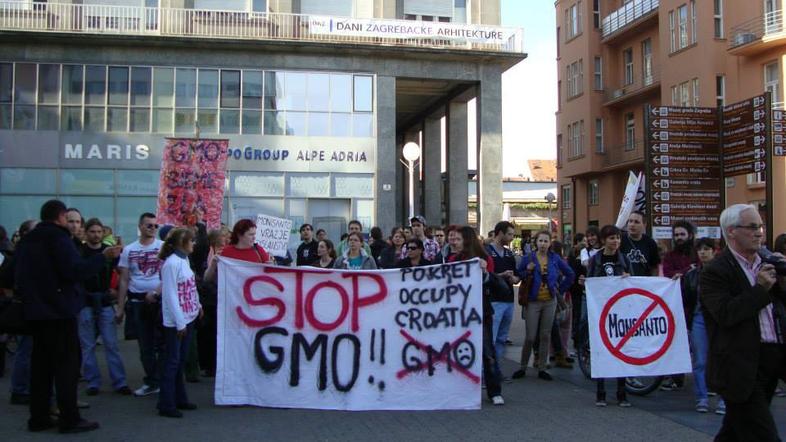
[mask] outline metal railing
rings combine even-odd
[[[382,33],[367,33],[359,32],[355,35],[340,35],[326,30],[326,26],[316,26],[318,21],[333,20],[329,17],[282,13],[264,13],[244,11],[180,9],[176,8],[154,8],[134,6],[94,5],[31,2],[27,0],[17,1],[0,1],[0,30],[13,31],[142,36],[185,37],[215,39],[276,40],[434,48],[467,50],[489,52],[523,53],[523,30],[519,28],[481,25],[467,25],[435,22],[433,26],[446,26],[458,30],[451,37],[415,36],[403,38],[386,36]],[[358,19],[365,23],[372,23],[376,28],[391,29],[395,27],[419,27],[432,22],[418,22],[403,20],[375,19]],[[494,42],[481,42],[465,36],[480,32],[494,32],[499,38]],[[353,20],[344,18],[335,18],[335,20]]]
[[[656,10],[659,5],[659,0],[633,0],[603,18],[602,23],[602,38],[606,38],[623,29],[632,23]]]
[[[638,75],[634,74],[631,82],[615,88],[606,88],[604,103],[619,101],[625,98],[636,95],[638,93],[643,90],[659,84],[660,81],[659,72],[654,69],[648,72],[639,72]]]
[[[631,142],[620,145],[612,146],[605,146],[604,152],[598,153],[602,158],[602,167],[612,167],[629,162],[640,161],[644,159],[644,152],[643,148],[644,144],[644,139],[638,139]]]
[[[753,42],[758,41],[764,37],[784,32],[783,10],[777,10],[763,15],[742,23],[732,28],[730,32],[730,36],[729,47],[733,49]]]

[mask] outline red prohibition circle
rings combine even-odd
[[[607,301],[601,313],[599,321],[599,333],[604,345],[612,355],[626,363],[633,365],[645,365],[653,362],[661,357],[669,348],[674,338],[675,332],[675,321],[672,313],[662,298],[648,291],[638,288],[628,288],[617,293]],[[621,349],[622,345],[616,348],[612,344],[604,326],[605,320],[608,316],[612,306],[625,297],[635,295],[643,296],[652,300],[655,304],[663,309],[667,319],[667,332],[666,339],[663,344],[657,351],[650,355],[643,357],[635,357],[624,354]],[[632,327],[627,333],[634,333],[638,327]]]

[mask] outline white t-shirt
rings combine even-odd
[[[119,268],[127,268],[129,273],[129,278],[128,291],[135,293],[146,293],[150,291],[155,290],[159,287],[160,281],[159,273],[162,264],[158,257],[159,252],[163,242],[156,238],[151,244],[144,246],[137,241],[123,248],[118,265]]]
[[[601,249],[591,249],[583,248],[580,253],[580,260],[582,265],[586,268],[588,268],[589,261],[594,255],[598,253]]]

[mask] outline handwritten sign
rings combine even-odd
[[[157,209],[158,223],[178,226],[195,225],[200,218],[211,229],[220,228],[227,158],[228,140],[192,139],[179,139],[167,138],[162,158]]]
[[[326,270],[304,267],[278,267],[220,258],[219,267],[218,347],[215,404],[350,410],[379,410],[480,409],[482,353],[482,274],[477,260],[432,266],[379,271]]]
[[[292,227],[292,220],[274,217],[258,213],[256,223],[256,242],[262,246],[265,250],[273,256],[285,256],[289,245],[289,240]]]

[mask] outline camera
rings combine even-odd
[[[774,266],[778,276],[786,276],[786,259],[776,256],[769,250],[765,247],[761,247],[758,252],[758,253],[761,258],[763,263],[770,264]]]

